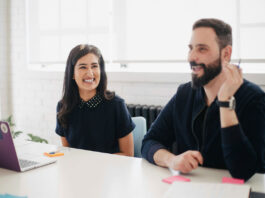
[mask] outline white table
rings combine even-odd
[[[91,197],[96,198],[100,197],[105,198],[116,198],[120,197],[125,198],[129,197],[160,198],[171,185],[160,181],[164,178],[171,176],[170,170],[156,166],[149,163],[144,159],[120,156],[76,149],[70,149],[68,148],[64,150],[65,156],[58,157],[58,161],[54,164],[49,165],[21,173],[16,172],[0,168],[0,194],[8,193],[23,196],[28,196],[28,198],[42,197],[49,198],[74,198]],[[184,176],[196,182],[212,182],[221,183],[222,176],[230,176],[227,170],[221,170],[205,168],[198,168],[191,173]],[[253,191],[265,192],[265,176],[262,174],[255,174],[246,184],[251,186]],[[35,146],[40,147],[45,151],[49,150],[49,145],[34,144]]]

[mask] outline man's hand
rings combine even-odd
[[[242,70],[236,66],[228,63],[229,62],[224,62],[223,69],[224,74],[226,79],[220,88],[218,92],[218,100],[221,101],[228,101],[235,93],[243,83]],[[235,111],[231,111],[230,109],[221,107],[220,110],[220,117],[221,127],[223,128],[233,126],[238,124],[239,122],[236,114]]]
[[[224,62],[223,65],[223,71],[225,75],[226,79],[225,81],[219,90],[218,95],[218,100],[221,101],[226,101],[230,99],[232,97],[242,84],[243,83],[242,70],[236,66],[227,62]]]
[[[188,151],[176,156],[171,156],[171,158],[168,165],[172,169],[181,171],[183,173],[187,173],[197,168],[199,164],[203,165],[203,158],[200,152],[196,151]]]

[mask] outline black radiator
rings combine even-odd
[[[127,107],[129,112],[132,117],[140,116],[145,117],[147,124],[147,130],[149,129],[152,123],[157,117],[161,111],[162,110],[162,106],[158,106],[150,105],[151,106],[145,105],[131,104],[127,104]]]

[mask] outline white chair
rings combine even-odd
[[[134,130],[133,131],[134,147],[134,156],[137,157],[141,157],[141,151],[142,141],[147,130],[146,123],[146,119],[144,117],[140,117],[141,116],[137,117],[132,117],[132,119],[135,124],[136,125]]]

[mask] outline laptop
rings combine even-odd
[[[29,142],[17,148],[17,152],[16,150],[11,133],[10,128],[7,122],[0,121],[0,167],[20,172],[26,171],[35,168],[43,166],[49,164],[53,163],[57,160],[56,159],[52,159],[43,155],[43,152],[39,152],[34,149],[30,148],[26,145],[35,144]],[[37,145],[36,142],[35,145]]]

